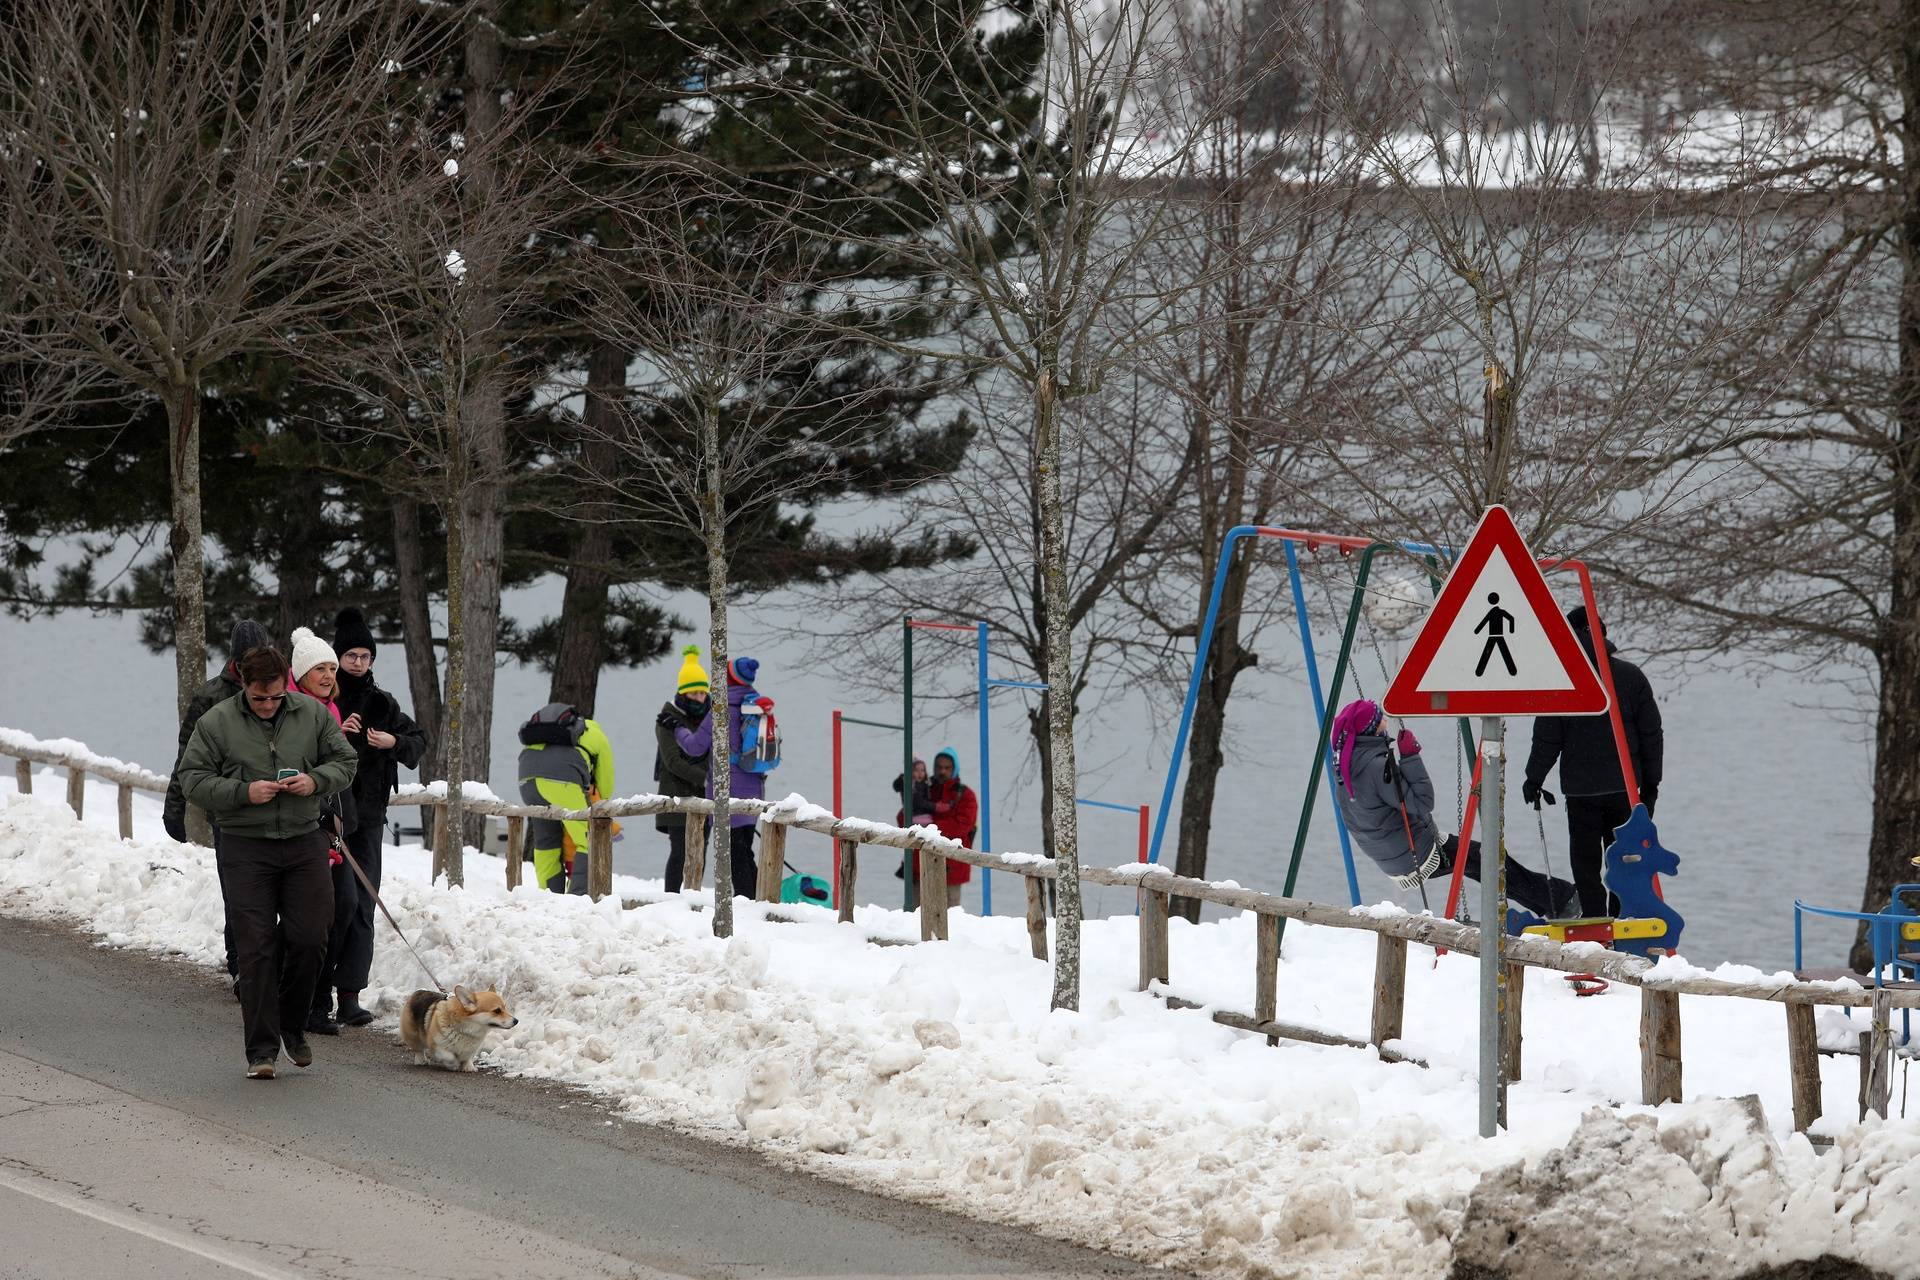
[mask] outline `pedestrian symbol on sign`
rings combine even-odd
[[[1514,626],[1514,616],[1499,607],[1499,594],[1491,591],[1486,598],[1491,607],[1474,630],[1475,635],[1484,630],[1489,634],[1474,672],[1476,679],[1484,674],[1488,664],[1497,649],[1509,675],[1517,675],[1517,669],[1505,636]]]

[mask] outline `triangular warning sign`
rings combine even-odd
[[[1450,573],[1384,698],[1384,711],[1399,717],[1450,716],[1597,715],[1608,711],[1608,696],[1505,507],[1489,507]]]

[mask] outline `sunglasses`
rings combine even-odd
[[[248,692],[247,697],[250,702],[256,705],[270,705],[282,702],[289,696],[285,693],[277,695],[254,695]]]

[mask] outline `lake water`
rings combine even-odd
[[[1697,964],[1732,960],[1772,969],[1791,965],[1793,898],[1850,908],[1858,904],[1870,818],[1870,727],[1838,689],[1777,675],[1757,680],[1717,669],[1646,662],[1665,715],[1667,747],[1659,822],[1663,842],[1682,858],[1681,876],[1667,885],[1667,897],[1688,920],[1682,950]],[[171,658],[140,647],[133,617],[73,614],[30,622],[0,618],[0,724],[45,737],[76,737],[101,752],[164,770],[171,765],[175,736]],[[1279,891],[1311,760],[1314,726],[1309,691],[1271,638],[1259,666],[1241,679],[1231,711],[1235,731],[1216,809],[1209,875]],[[794,624],[800,605],[778,593],[733,611],[735,650],[761,660],[759,688],[775,698],[787,746],[769,793],[831,802],[831,710],[897,723],[900,702],[855,693]],[[1159,804],[1179,698],[1132,693],[1103,703],[1081,728],[1082,795],[1128,805]],[[1037,767],[1014,690],[994,705],[993,845],[1000,850],[1039,849]],[[677,656],[650,667],[604,674],[598,717],[615,745],[622,791],[649,789],[653,716],[671,689]],[[892,819],[899,738],[880,730],[847,728],[845,806],[853,815]],[[547,677],[536,670],[511,665],[500,672],[491,786],[504,797],[516,797],[514,728],[546,699]],[[1297,893],[1328,902],[1348,900],[1336,835],[1322,789]],[[924,756],[951,742],[975,776],[978,732],[971,698],[918,717],[915,748]],[[1111,866],[1136,856],[1138,820],[1130,812],[1082,812],[1083,859]],[[615,851],[619,871],[659,876],[665,841],[646,820],[631,824]],[[1447,824],[1456,809],[1455,748],[1437,726],[1422,732]],[[917,677],[927,687],[970,683],[971,660],[923,646]],[[508,614],[532,618],[558,609],[559,586],[551,582],[509,596]],[[1539,868],[1543,851],[1530,811],[1510,819],[1509,853]],[[1809,928],[1809,963],[1838,963],[1850,935],[1832,923]],[[862,863],[861,899],[896,902],[900,883],[872,856]],[[824,873],[832,860],[826,839],[800,835],[788,855],[797,868]],[[381,681],[407,701],[402,655],[387,648],[376,667]],[[1358,876],[1365,901],[1393,898],[1395,888],[1362,859]],[[1089,911],[1112,914],[1133,909],[1126,891],[1090,889]],[[1565,876],[1564,819],[1551,809],[1545,819],[1555,870]],[[1023,909],[1017,887],[998,877],[995,909],[1004,914]],[[1367,693],[1380,694],[1378,666],[1365,658],[1356,663]],[[1517,719],[1507,729],[1522,761],[1531,724]],[[703,617],[703,601],[689,595],[671,602],[685,618]],[[1638,659],[1631,634],[1620,634],[1623,658]],[[818,608],[808,608],[807,630],[820,632]],[[966,905],[980,909],[977,878]]]

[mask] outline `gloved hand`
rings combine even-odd
[[[1647,809],[1651,818],[1659,795],[1659,783],[1644,784],[1640,789],[1640,795],[1641,801]]]
[[[1396,744],[1399,753],[1404,759],[1419,755],[1422,746],[1410,729],[1402,728],[1397,735]]]
[[[1402,890],[1412,889],[1438,872],[1442,861],[1440,849],[1436,846],[1429,853],[1425,861],[1411,873],[1391,876],[1394,883]]]
[[[1542,784],[1526,780],[1522,785],[1521,793],[1524,805],[1538,809],[1543,801],[1548,805],[1556,805],[1557,801],[1554,793],[1545,789]]]
[[[663,710],[656,717],[656,724],[670,730],[682,727],[681,718],[669,711]]]

